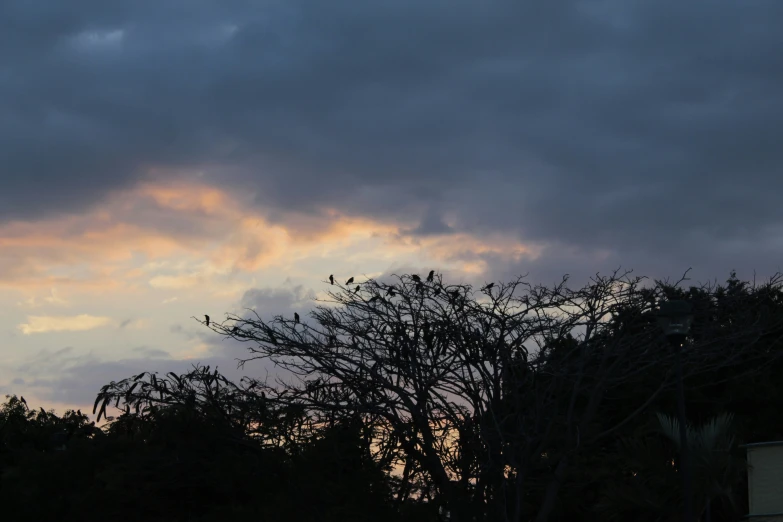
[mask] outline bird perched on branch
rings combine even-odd
[[[295,324],[298,324],[300,320],[300,318],[299,314],[295,312],[294,315]]]
[[[433,282],[435,270],[431,270],[428,275],[426,280],[428,281],[426,282]]]
[[[421,282],[421,278],[417,275],[416,274],[412,274],[411,277],[413,281],[417,282]]]
[[[357,285],[355,288],[355,289],[354,293],[358,293],[360,290],[360,285]]]
[[[205,317],[206,326],[209,326],[210,324],[210,319],[209,315],[205,315],[204,317]]]
[[[495,283],[489,283],[482,289],[485,291],[487,291],[493,288],[494,284]]]
[[[335,276],[331,275],[329,277],[330,284],[334,285],[334,277]]]
[[[231,333],[234,334],[236,334],[239,329],[238,326],[234,326],[232,329]]]
[[[386,296],[394,297],[395,295],[393,286],[389,286],[386,293]]]
[[[354,281],[354,277],[352,277],[348,279],[345,284],[348,285],[352,284]]]

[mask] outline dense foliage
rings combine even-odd
[[[391,520],[391,499],[387,476],[371,461],[355,426],[341,424],[325,430],[319,437],[292,456],[277,448],[265,448],[249,439],[235,438],[221,420],[183,407],[162,408],[142,419],[135,416],[121,416],[102,431],[89,424],[85,416],[69,411],[61,419],[49,412],[31,412],[16,396],[10,396],[0,412],[0,421],[3,425],[0,492],[3,520],[26,521],[127,521],[232,521],[252,516],[260,520],[360,521],[371,511],[378,521]],[[62,450],[52,439],[51,433],[72,433]]]

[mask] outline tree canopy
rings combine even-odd
[[[743,514],[744,474],[737,443],[780,439],[783,426],[772,414],[772,397],[783,397],[780,380],[783,292],[778,274],[763,284],[739,281],[733,273],[725,285],[681,286],[682,280],[649,282],[628,272],[596,277],[581,289],[569,289],[567,277],[552,287],[530,285],[521,277],[508,283],[495,282],[475,291],[468,285],[448,285],[433,270],[427,278],[408,273],[385,281],[352,279],[350,287],[332,279],[327,298],[307,317],[276,317],[265,320],[252,311],[203,322],[217,334],[248,345],[248,357],[239,363],[269,358],[285,373],[272,382],[247,377],[235,384],[208,367],[197,365],[185,375],[145,373],[103,386],[94,406],[100,421],[113,408],[120,413],[99,430],[81,413],[67,412],[62,419],[45,412],[33,413],[21,400],[11,396],[0,413],[5,470],[0,485],[3,504],[43,520],[46,507],[28,495],[54,495],[59,513],[118,513],[118,521],[142,513],[149,519],[228,520],[252,514],[274,520],[290,516],[300,520],[379,520],[534,521],[598,519],[670,520],[682,498],[676,482],[679,439],[671,436],[674,405],[674,353],[656,323],[655,312],[661,301],[679,299],[692,303],[695,319],[682,356],[692,443],[712,457],[699,460],[699,510],[710,508],[713,521],[736,520]]]

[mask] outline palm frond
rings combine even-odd
[[[676,418],[659,413],[654,428],[656,435],[622,439],[617,442],[617,450],[623,461],[625,470],[635,472],[632,478],[619,478],[606,488],[603,500],[598,507],[607,520],[643,520],[647,521],[668,520],[677,514],[682,502],[682,493],[678,476],[679,472],[675,459],[681,452],[680,425]],[[686,439],[691,460],[695,496],[694,501],[700,513],[710,501],[737,507],[735,487],[742,479],[746,466],[745,460],[734,454],[735,440],[732,433],[733,414],[723,412],[701,426],[686,425]]]

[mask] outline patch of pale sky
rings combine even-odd
[[[101,317],[82,314],[75,316],[28,316],[26,323],[19,324],[18,328],[23,334],[27,335],[40,333],[70,331],[84,331],[102,327],[111,323],[111,319],[107,317]]]
[[[68,306],[68,301],[62,297],[61,297],[56,288],[51,288],[49,294],[42,297],[33,295],[23,301],[16,302],[18,306],[24,308],[36,308],[47,305],[51,305]]]
[[[120,325],[120,329],[131,330],[144,330],[149,329],[152,325],[151,319],[145,318],[140,318],[138,319],[130,319],[123,321]]]

